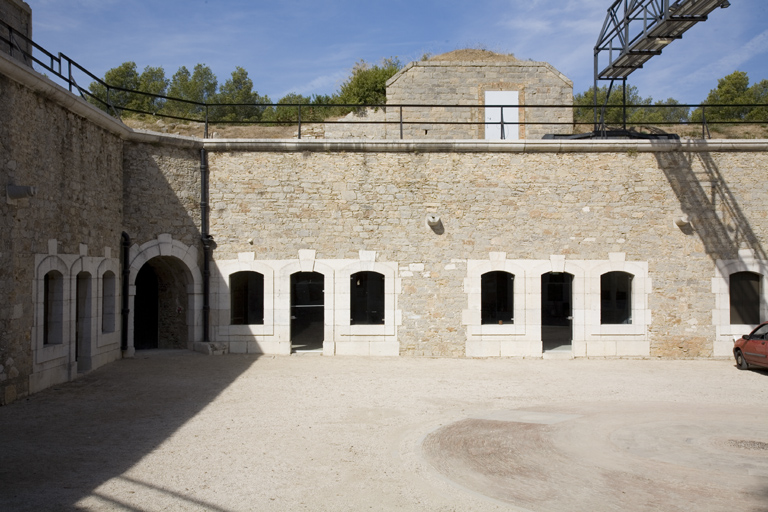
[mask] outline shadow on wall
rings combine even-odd
[[[147,510],[147,495],[154,495],[160,503],[173,503],[175,508],[223,511],[222,507],[194,499],[194,488],[209,485],[212,475],[199,471],[201,480],[187,479],[175,490],[154,486],[151,474],[132,472],[132,468],[157,450],[186,424],[184,443],[216,444],[217,433],[190,421],[229,386],[256,361],[257,356],[212,357],[185,351],[154,351],[140,355],[133,359],[123,359],[65,385],[47,389],[22,401],[0,408],[0,430],[3,440],[3,448],[0,454],[0,500],[3,510],[25,511],[98,509]],[[184,460],[182,465],[203,466],[205,461]],[[159,472],[175,471],[174,467],[155,468]]]
[[[664,173],[679,201],[683,213],[691,219],[691,225],[680,227],[687,234],[697,233],[702,241],[706,253],[714,261],[739,259],[739,249],[751,249],[758,260],[768,260],[765,250],[760,243],[746,216],[711,155],[707,152],[657,152],[655,155],[659,166]],[[694,168],[697,159],[702,169]]]
[[[196,312],[190,310],[189,294],[193,284],[183,270],[183,263],[160,253],[157,247],[150,244],[164,234],[170,234],[174,242],[197,249],[197,262],[189,261],[197,269],[188,269],[194,272],[202,269],[202,251],[200,223],[200,154],[193,148],[183,148],[137,144],[127,144],[124,153],[124,226],[136,247],[145,247],[146,253],[132,254],[131,267],[138,261],[146,261],[139,269],[133,268],[136,287],[133,308],[134,345],[136,349],[159,348],[187,348],[194,330],[189,322],[194,322]]]

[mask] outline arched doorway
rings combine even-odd
[[[573,313],[572,284],[574,276],[568,273],[552,272],[541,275],[541,325],[542,347],[544,351],[560,349],[571,349],[573,333]]]
[[[188,292],[189,280],[182,262],[175,257],[167,256],[158,256],[147,261],[138,272],[136,279],[136,293],[134,301],[134,346],[136,350],[157,348],[166,349],[188,348],[189,342],[188,316],[187,312],[189,301]]]
[[[324,284],[325,276],[317,272],[298,272],[291,275],[291,351],[322,350],[324,337]]]

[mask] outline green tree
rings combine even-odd
[[[165,96],[169,82],[162,67],[154,67],[146,66],[140,76],[138,82],[138,90],[143,92],[161,96]],[[151,113],[156,113],[160,112],[166,100],[152,96],[140,95],[136,95],[134,103],[132,101],[132,106],[138,110]]]
[[[752,85],[750,89],[754,103],[760,104],[763,106],[755,107],[747,114],[747,121],[764,122],[768,122],[768,80],[764,79],[759,82]]]
[[[167,113],[181,117],[192,117],[201,119],[205,112],[204,103],[211,102],[215,99],[217,88],[217,79],[209,67],[198,63],[191,74],[185,66],[180,67],[171,79],[168,89],[168,97],[187,100],[187,102],[169,100],[166,104]]]
[[[338,95],[339,103],[348,104],[373,105],[382,105],[386,103],[386,82],[403,67],[401,63],[395,56],[391,58],[383,59],[379,65],[371,65],[362,60],[355,64],[350,77],[341,85]]]
[[[176,99],[188,99],[190,84],[191,74],[185,66],[181,66],[171,78],[168,88],[168,97]],[[178,101],[168,100],[164,108],[165,113],[182,117],[187,117],[191,115],[194,105]]]
[[[95,81],[90,84],[89,90],[92,95],[89,99],[90,102],[103,110],[111,113],[115,112],[122,115],[122,109],[127,107],[136,99],[134,94],[123,90],[113,89],[114,88],[124,89],[133,91],[138,89],[139,81],[139,76],[135,62],[128,61],[115,68],[108,70],[105,74],[103,81],[107,86],[100,82]]]
[[[736,71],[718,80],[717,88],[711,90],[703,104],[724,105],[752,103],[749,91],[749,79],[746,72]],[[745,119],[751,109],[747,107],[711,106],[706,108],[705,112],[707,121],[740,121]],[[694,111],[693,116],[694,121],[702,121],[702,110],[699,108]]]
[[[307,112],[303,106],[311,104],[311,98],[294,93],[289,93],[278,101],[276,107],[265,110],[262,116],[262,121],[284,123],[293,123],[298,121],[298,105],[302,105],[302,120],[310,120],[305,117],[305,112]]]
[[[654,105],[659,105],[664,106],[667,108],[649,109],[650,111],[648,123],[658,123],[662,122],[673,123],[687,123],[690,119],[690,109],[687,107],[680,106],[680,103],[671,97],[666,100],[660,100],[655,102]]]
[[[627,89],[626,98],[626,119],[628,124],[650,124],[668,122],[687,122],[689,118],[688,108],[679,106],[679,102],[672,98],[654,102],[651,97],[644,98],[640,95],[637,87],[629,85]],[[605,107],[605,121],[607,125],[623,125],[624,108],[623,91],[621,86],[613,88],[607,102],[608,86],[602,86],[597,89],[598,121]],[[591,86],[587,91],[574,96],[574,121],[584,123],[593,123],[594,119],[595,89]]]
[[[768,106],[755,107],[750,105],[768,103],[768,80],[763,80],[750,86],[748,74],[740,71],[736,71],[718,80],[717,88],[711,90],[703,104],[719,105],[704,108],[707,121],[719,122],[738,121],[768,121]],[[693,112],[693,120],[698,122],[702,121],[702,111],[699,107]],[[748,106],[727,106],[729,105],[746,105]]]
[[[253,90],[253,83],[246,70],[238,66],[227,81],[221,86],[217,99],[217,103],[226,104],[249,105],[247,106],[225,106],[210,108],[211,116],[215,120],[234,121],[259,121],[266,107],[257,104],[270,102],[269,98],[259,96],[257,92]]]

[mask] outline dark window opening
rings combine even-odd
[[[742,324],[755,325],[760,323],[760,289],[761,275],[753,272],[740,272],[730,275],[730,324]]]
[[[601,324],[632,324],[631,307],[631,291],[633,275],[625,272],[615,271],[601,275]]]
[[[235,273],[230,276],[231,320],[231,325],[251,325],[264,323],[264,279],[262,274],[255,272],[245,271]]]
[[[509,324],[514,323],[514,275],[503,271],[494,271],[481,275],[481,324]]]
[[[54,344],[61,344],[63,341],[63,311],[64,307],[63,278],[62,274],[56,271],[50,271],[44,276],[43,319],[43,342],[45,345]]]
[[[350,325],[380,325],[385,323],[384,320],[385,315],[384,311],[385,299],[384,276],[376,272],[359,272],[352,275],[350,279]]]
[[[108,271],[103,274],[102,281],[102,333],[110,333],[115,331],[116,305],[116,278],[114,272]]]

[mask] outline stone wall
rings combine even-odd
[[[27,3],[21,0],[0,0],[0,20],[4,21],[13,28],[15,37],[13,39],[14,44],[13,48],[6,42],[0,40],[0,52],[12,55],[13,58],[26,65],[32,67],[32,61],[25,58],[18,50],[20,49],[28,54],[32,54],[32,45],[27,41],[32,39],[32,13],[31,9]],[[0,26],[0,37],[8,41],[10,35],[7,28]],[[23,39],[17,35],[20,34],[28,39]]]
[[[668,357],[704,357],[713,355],[715,297],[712,286],[718,260],[739,258],[739,251],[751,251],[764,259],[768,219],[758,198],[767,191],[760,176],[768,163],[768,153],[717,153],[652,150],[648,152],[629,151],[559,153],[546,151],[477,153],[443,152],[436,153],[340,152],[218,152],[211,155],[212,232],[219,243],[214,256],[217,261],[235,261],[243,254],[256,261],[296,260],[300,250],[316,251],[317,261],[356,259],[360,251],[375,252],[377,261],[397,263],[401,289],[397,302],[403,319],[397,333],[401,354],[461,356],[466,352],[467,329],[461,315],[467,308],[466,279],[470,260],[492,260],[492,254],[505,253],[505,259],[521,261],[603,261],[608,269],[616,253],[624,261],[646,265],[650,282],[647,308],[649,355]],[[440,215],[445,231],[438,233],[428,227],[424,218],[431,213]],[[686,213],[694,221],[681,229],[674,221]]]
[[[402,115],[404,122],[417,124],[405,124],[404,139],[485,139],[484,114],[484,96],[486,91],[518,91],[520,105],[572,105],[572,82],[547,63],[527,61],[510,60],[505,62],[424,61],[411,63],[387,82],[387,103],[395,105],[402,104],[413,104],[462,105],[464,107],[403,108]],[[571,108],[529,108],[521,109],[519,121],[533,123],[562,122],[566,125],[529,124],[520,126],[520,139],[540,139],[547,133],[571,133],[573,120]],[[400,109],[390,108],[387,112],[387,120],[396,124],[387,124],[387,139],[399,139]],[[435,121],[473,123],[462,125],[438,125]]]
[[[81,359],[87,355],[89,366],[95,367],[119,356],[119,333],[102,332],[100,320],[100,280],[107,271],[117,271],[122,219],[122,142],[119,137],[0,73],[0,178],[3,188],[0,212],[4,227],[0,232],[0,293],[3,297],[0,313],[0,403],[7,403],[30,392],[73,377],[78,370],[73,341],[75,337],[75,300],[72,295],[64,297],[65,322],[61,347],[43,346],[40,317],[42,313],[41,287],[46,269],[54,269],[62,274],[67,287],[74,295],[77,275],[91,278],[88,317],[92,346],[80,353]],[[6,199],[6,185],[34,187],[34,196],[17,199]],[[37,78],[42,86],[53,90],[56,86]],[[10,67],[16,65],[1,56]]]
[[[133,142],[126,144],[123,164],[124,176],[122,199],[125,205],[124,226],[133,243],[140,245],[157,238],[159,234],[170,233],[177,240],[189,246],[199,247],[200,235],[200,159],[199,144],[190,139],[168,137],[167,144],[152,144]]]

